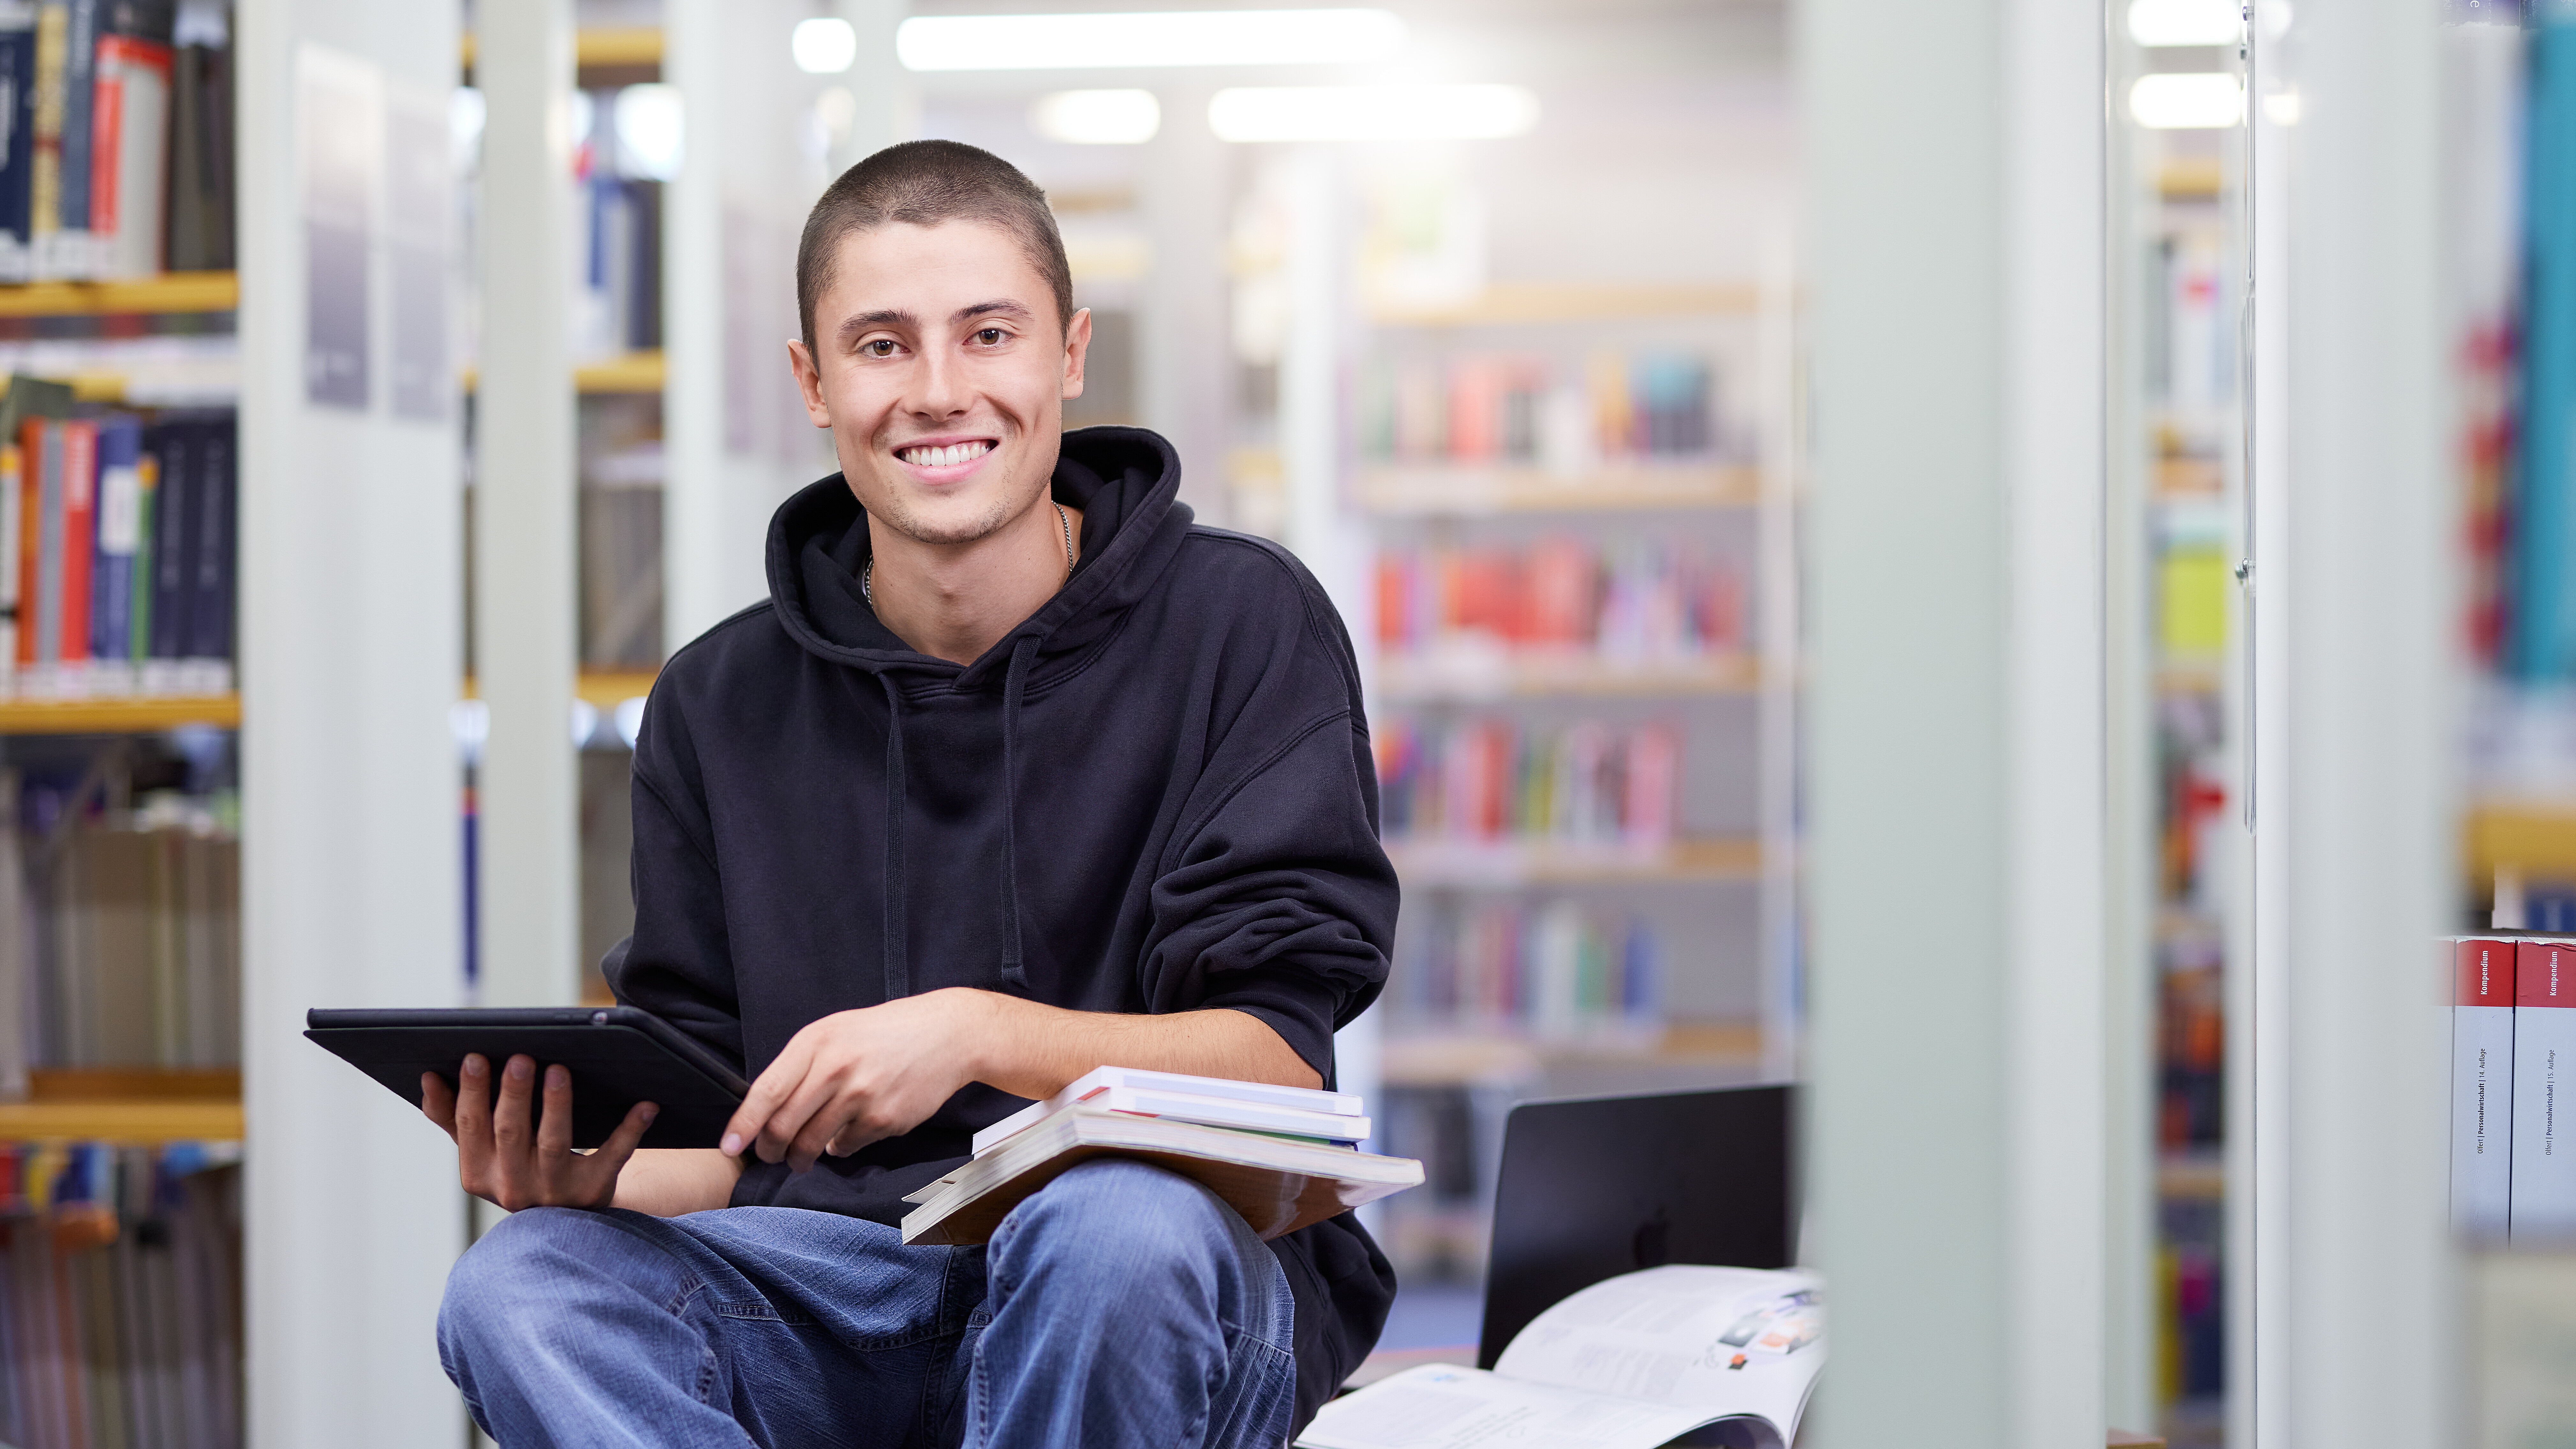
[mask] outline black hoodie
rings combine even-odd
[[[870,542],[863,512],[838,473],[799,492],[776,512],[766,548],[771,599],[723,622],[674,656],[651,691],[634,759],[634,934],[605,963],[618,999],[660,1014],[757,1075],[798,1029],[825,1015],[942,987],[979,987],[1078,1010],[1141,1014],[1228,1006],[1262,1019],[1329,1082],[1335,1030],[1368,1006],[1383,985],[1398,906],[1397,881],[1377,838],[1377,794],[1353,653],[1339,615],[1295,558],[1265,541],[1192,525],[1171,446],[1141,429],[1093,428],[1064,435],[1052,496],[1084,511],[1080,565],[1057,595],[969,666],[917,654],[880,624],[860,592]],[[966,1159],[973,1133],[1026,1103],[971,1084],[915,1130],[804,1172],[751,1162],[732,1203],[820,1209],[898,1224],[910,1193]],[[1347,1214],[1272,1242],[1295,1297],[1300,1427],[1374,1343],[1394,1292],[1392,1270]]]

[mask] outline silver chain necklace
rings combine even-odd
[[[1062,531],[1066,565],[1064,578],[1068,581],[1075,566],[1074,542],[1068,516],[1062,505],[1050,502],[1057,514]],[[874,559],[873,552],[862,570],[862,588],[863,598],[873,613],[874,607],[872,585]]]

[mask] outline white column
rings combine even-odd
[[[554,1005],[576,1000],[579,980],[577,763],[568,725],[577,656],[575,400],[570,347],[571,189],[569,98],[574,76],[571,0],[515,0],[478,7],[477,79],[485,100],[480,224],[484,253],[475,507],[476,672],[491,724],[478,775],[480,999],[486,1005]]]
[[[666,0],[664,80],[681,89],[687,139],[680,174],[665,192],[665,643],[671,652],[767,593],[763,551],[770,515],[791,492],[828,471],[827,451],[794,403],[786,344],[796,331],[792,281],[798,231],[817,190],[806,151],[807,121],[815,97],[827,85],[850,84],[861,105],[855,131],[890,125],[885,93],[864,88],[893,74],[883,54],[867,52],[868,36],[887,33],[886,13],[860,28],[863,54],[848,77],[814,77],[798,72],[791,59],[792,25],[814,9],[782,0]]]
[[[2447,1009],[2433,936],[2451,919],[2459,888],[2453,769],[2458,617],[2450,570],[2458,532],[2447,392],[2440,235],[2438,11],[2399,0],[2318,0],[2287,16],[2258,8],[2259,111],[2275,142],[2257,162],[2283,170],[2280,205],[2257,210],[2257,227],[2279,243],[2258,253],[2257,298],[2277,298],[2286,316],[2256,346],[2285,352],[2286,379],[2256,393],[2258,435],[2280,437],[2257,482],[2287,520],[2259,542],[2258,818],[2264,897],[2283,929],[2265,933],[2256,968],[2272,1012],[2255,1045],[2276,1058],[2262,1064],[2259,1260],[2257,1416],[2259,1447],[2459,1442],[2457,1267],[2445,1224]]]
[[[459,22],[455,0],[358,7],[318,0],[243,0],[235,11],[242,351],[239,582],[242,675],[244,1091],[248,1119],[245,1248],[248,1443],[297,1449],[357,1444],[453,1449],[465,1432],[460,1400],[439,1369],[432,1332],[445,1271],[463,1243],[453,1151],[412,1109],[300,1037],[304,1011],[317,1006],[456,1004],[462,959],[458,774],[446,720],[462,661],[458,422],[453,392],[400,404],[391,385],[398,361],[417,379],[453,379],[443,337],[407,331],[397,355],[397,284],[447,278],[439,220],[452,213],[445,115],[457,74]],[[365,293],[339,320],[363,317],[367,381],[351,403],[310,402],[307,387],[308,248],[302,148],[318,140],[361,165],[360,212],[369,217]],[[432,252],[398,261],[388,239]]]
[[[2101,14],[2032,3],[1928,7],[1873,0],[1819,0],[1800,14],[1814,222],[1816,401],[1812,685],[1814,996],[1808,1188],[1836,1306],[1835,1370],[1822,1389],[1818,1443],[2065,1446],[2102,1437],[2101,601]],[[1973,1360],[1922,1351],[1933,1340],[1983,1344]]]

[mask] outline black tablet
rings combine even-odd
[[[309,1010],[307,1036],[418,1107],[422,1073],[434,1072],[454,1087],[463,1057],[480,1052],[498,1072],[511,1055],[528,1054],[542,1069],[560,1063],[572,1072],[575,1147],[597,1147],[609,1137],[635,1102],[652,1101],[659,1110],[641,1145],[660,1148],[714,1148],[749,1087],[737,1073],[706,1047],[648,1012],[628,1006],[593,1008],[382,1009]]]

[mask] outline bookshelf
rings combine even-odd
[[[182,1099],[0,1102],[0,1142],[71,1141],[150,1146],[182,1142],[240,1143],[245,1137],[245,1113],[240,1101],[206,1101]]]
[[[1540,697],[1653,698],[1751,694],[1761,686],[1761,669],[1751,652],[1732,651],[1693,658],[1632,660],[1606,659],[1591,653],[1539,654],[1481,651],[1452,654],[1425,652],[1380,654],[1378,681],[1379,695],[1391,701],[1473,700]]]
[[[663,391],[666,367],[663,351],[655,348],[576,365],[573,370],[575,393],[587,396],[626,395],[658,395]],[[461,391],[472,394],[479,384],[479,369],[470,365],[460,370]]]
[[[1759,880],[1763,862],[1762,844],[1756,837],[1679,839],[1658,847],[1586,846],[1540,841],[1418,841],[1395,837],[1387,840],[1387,851],[1408,886],[1430,889],[1488,889],[1589,884],[1702,885]]]
[[[580,70],[608,70],[659,69],[664,55],[664,31],[658,26],[579,27],[574,34],[575,63]],[[477,35],[469,30],[462,35],[459,50],[461,68],[470,73],[475,66]]]
[[[1382,303],[1369,309],[1369,320],[1379,327],[1503,327],[1536,324],[1574,324],[1713,315],[1753,315],[1763,302],[1757,285],[1687,285],[1544,282],[1522,281],[1493,284],[1466,302],[1411,305]]]

